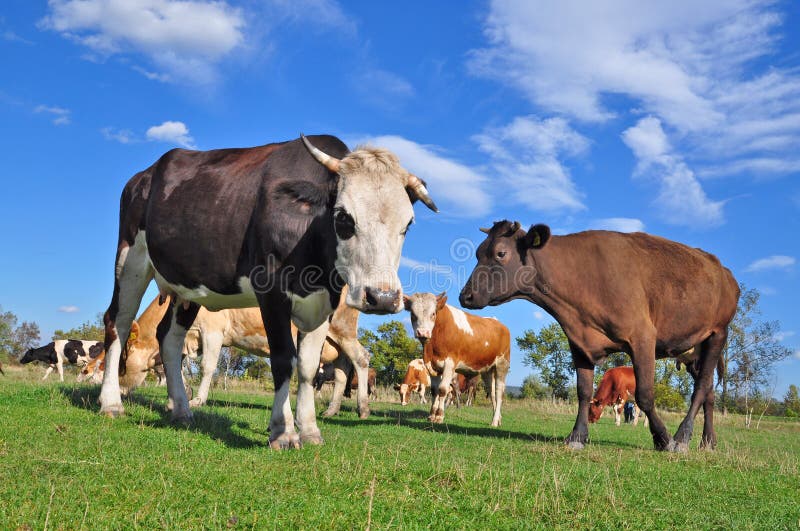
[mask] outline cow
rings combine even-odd
[[[416,337],[423,344],[423,357],[426,369],[435,375],[432,388],[433,398],[429,421],[436,423],[443,422],[448,391],[456,372],[471,377],[480,374],[483,379],[487,395],[491,399],[493,411],[491,427],[498,427],[501,422],[501,410],[506,378],[510,365],[510,333],[507,327],[495,319],[476,316],[446,304],[447,296],[444,292],[437,296],[432,293],[416,293],[411,296],[404,296],[404,306],[411,314],[411,323]]]
[[[226,309],[214,312],[201,307],[184,340],[183,355],[192,359],[202,356],[200,364],[202,375],[197,395],[189,401],[191,407],[199,407],[206,403],[222,347],[234,346],[257,356],[268,357],[270,350],[260,310],[256,308]],[[330,363],[346,357],[344,371],[334,371],[336,383],[330,405],[323,415],[328,417],[338,413],[346,384],[344,375],[339,383],[339,372],[348,373],[355,367],[355,372],[366,376],[370,355],[358,341],[358,311],[347,306],[343,296],[331,319],[321,356],[323,362]],[[132,326],[132,332],[128,344],[125,375],[120,378],[121,389],[125,395],[143,382],[148,371],[161,368],[160,361],[155,361],[159,348],[156,336],[156,327],[168,308],[167,303],[157,297]],[[369,414],[368,388],[358,392],[358,411],[361,418],[366,418]],[[292,325],[292,331],[296,336],[296,328]]]
[[[426,404],[427,402],[425,394],[426,388],[431,386],[431,382],[430,375],[422,358],[418,358],[409,362],[407,370],[402,383],[394,385],[394,389],[399,392],[401,404],[404,406],[408,404],[412,393],[416,393],[419,395],[421,404]]]
[[[457,372],[451,383],[451,388],[447,396],[447,406],[454,402],[457,408],[461,408],[461,401],[462,395],[465,395],[465,403],[464,405],[468,407],[472,405],[476,394],[479,376],[467,377]]]
[[[319,395],[323,386],[327,384],[335,385],[336,379],[336,369],[333,363],[321,363],[317,374],[314,378],[313,383],[315,389]],[[353,389],[359,390],[359,381],[358,374],[350,364],[350,368],[347,372],[347,382],[343,392],[343,396],[349,398]],[[375,368],[368,368],[367,373],[367,382],[366,391],[368,396],[374,398],[377,396],[376,386],[377,374]]]
[[[694,418],[702,404],[705,418],[701,447],[713,448],[717,442],[713,426],[713,373],[727,338],[728,326],[736,311],[740,289],[731,272],[713,255],[666,239],[642,233],[621,233],[610,231],[589,231],[553,237],[548,225],[538,224],[525,231],[518,222],[500,221],[484,231],[488,235],[476,250],[477,265],[460,294],[461,305],[470,308],[481,308],[519,298],[528,300],[544,309],[561,325],[568,339],[577,374],[578,413],[574,427],[565,442],[570,448],[581,449],[588,441],[588,411],[591,398],[594,367],[613,352],[625,351],[631,358],[636,380],[636,403],[648,417],[655,448],[659,450],[686,451],[692,435]],[[656,358],[679,356],[694,348],[697,375],[689,411],[672,438],[655,412],[653,394]]]
[[[145,290],[154,278],[161,294],[174,297],[160,324],[157,335],[166,373],[172,422],[188,425],[193,417],[181,378],[181,352],[186,334],[202,305],[211,311],[259,306],[268,339],[275,394],[269,428],[272,449],[299,448],[302,443],[324,443],[316,421],[312,381],[328,329],[328,318],[339,303],[342,287],[347,283],[346,305],[369,314],[398,313],[402,308],[402,289],[397,272],[406,233],[414,219],[413,202],[419,199],[434,211],[438,211],[422,180],[402,168],[397,157],[388,150],[366,146],[350,152],[342,141],[330,135],[301,138],[257,147],[203,151],[172,149],[150,167],[132,177],[122,192],[114,288],[105,319],[107,364],[100,396],[100,413],[114,417],[123,413],[119,382],[119,366],[130,329]],[[296,356],[299,376],[296,419],[289,404],[289,384]],[[297,347],[292,332],[291,321],[299,328]]]
[[[103,374],[105,367],[105,354],[104,352],[87,363],[79,372],[76,379],[78,383],[88,381],[91,383],[98,384],[102,383]]]
[[[66,339],[68,340],[56,340],[44,346],[30,349],[20,358],[20,363],[25,364],[35,361],[45,362],[48,366],[42,380],[46,380],[53,371],[57,370],[61,382],[64,382],[63,367],[65,363],[82,366],[101,355],[104,351],[102,342],[87,340]]]
[[[615,416],[615,425],[619,426],[621,422],[621,409],[635,396],[636,384],[633,367],[628,366],[610,368],[605,372],[589,406],[588,419],[589,423],[596,423],[602,415],[605,407],[611,406]],[[634,425],[638,424],[639,410],[633,401],[633,421]],[[644,424],[647,425],[647,419]]]

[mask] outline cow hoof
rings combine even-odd
[[[568,441],[566,444],[567,448],[571,450],[583,450],[585,446],[582,442],[574,441]]]
[[[321,434],[317,433],[315,434],[309,434],[300,436],[301,445],[309,444],[311,445],[315,445],[319,446],[325,444]]]
[[[193,417],[191,413],[185,414],[187,415],[174,416],[171,418],[171,422],[174,426],[182,428],[190,428],[193,422]]]
[[[100,411],[101,415],[105,416],[109,418],[115,418],[123,416],[125,413],[124,408],[121,404],[115,406],[103,407]]]
[[[301,448],[301,443],[299,437],[296,433],[288,434],[284,433],[274,439],[270,439],[269,445],[271,449],[276,450],[299,449]]]
[[[359,418],[363,420],[368,418],[370,414],[370,409],[368,408],[363,408],[359,410]]]
[[[322,417],[327,418],[329,418],[337,415],[339,411],[338,409],[328,409],[322,413]]]
[[[189,401],[189,406],[192,407],[200,407],[204,405],[205,405],[205,401],[204,401],[199,398],[193,398],[193,399]]]
[[[688,453],[689,446],[687,442],[677,442],[673,440],[667,446],[667,451],[675,453]]]

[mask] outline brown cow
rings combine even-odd
[[[411,393],[417,393],[420,398],[420,403],[424,404],[427,403],[425,395],[426,388],[431,386],[431,380],[423,359],[419,358],[409,362],[408,368],[402,383],[394,386],[395,390],[399,391],[401,404],[405,406],[409,403]]]
[[[636,383],[633,367],[626,366],[610,368],[604,373],[594,397],[590,402],[588,418],[589,423],[595,423],[602,417],[604,407],[611,406],[615,416],[615,423],[618,427],[621,423],[621,411],[625,403],[635,396]],[[639,410],[634,401],[634,409],[633,424],[638,425]],[[646,418],[645,425],[649,424]]]
[[[448,394],[447,402],[447,406],[454,402],[457,408],[460,408],[462,395],[465,395],[465,406],[471,406],[475,398],[479,376],[467,377],[457,372],[451,383],[451,388]]]
[[[607,231],[589,231],[562,236],[552,236],[547,225],[533,225],[527,233],[518,222],[501,221],[485,231],[488,235],[476,252],[478,264],[461,293],[460,300],[465,307],[481,308],[519,298],[527,299],[543,308],[559,322],[568,338],[577,374],[579,409],[574,428],[565,442],[572,448],[582,448],[588,440],[588,410],[591,397],[594,366],[612,352],[624,351],[630,355],[636,377],[636,402],[649,418],[655,449],[685,452],[692,435],[694,418],[700,407],[704,406],[705,420],[701,445],[713,448],[717,442],[713,427],[713,374],[726,341],[729,324],[736,312],[739,288],[731,272],[713,255],[672,241],[642,233],[625,234]],[[695,346],[697,354],[695,387],[690,408],[673,439],[654,409],[653,389],[656,358],[680,356]]]
[[[448,392],[456,372],[472,377],[478,374],[482,375],[487,393],[491,400],[494,413],[491,425],[496,428],[501,422],[501,409],[505,386],[505,380],[510,364],[510,331],[496,319],[474,316],[446,304],[447,294],[417,293],[411,296],[404,296],[405,309],[411,312],[411,320],[415,335],[423,345],[423,357],[427,370],[435,375],[433,386],[433,401],[429,421],[436,423],[443,422]]]

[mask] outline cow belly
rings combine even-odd
[[[202,285],[196,288],[188,288],[178,284],[169,283],[156,269],[155,279],[161,293],[176,294],[178,301],[192,301],[212,311],[216,311],[228,308],[246,308],[259,306],[248,277],[241,277],[238,282],[241,292],[234,294],[224,294],[218,293]]]

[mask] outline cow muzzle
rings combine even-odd
[[[384,289],[371,287],[367,287],[364,291],[363,308],[360,310],[365,313],[376,314],[387,314],[399,312],[402,307],[402,299],[400,290]]]

